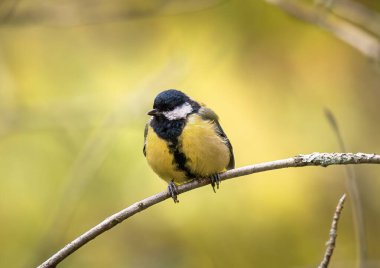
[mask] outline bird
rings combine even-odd
[[[219,173],[235,168],[235,161],[232,146],[227,136],[220,125],[218,117],[216,113],[205,105],[194,100],[181,91],[174,89],[169,89],[159,93],[154,99],[153,108],[147,113],[150,117],[145,127],[143,153],[146,158],[149,165],[158,176],[168,183],[168,191],[175,203],[179,202],[177,195],[177,186],[198,178],[210,178],[212,187],[215,193],[215,186],[219,189],[220,180]]]

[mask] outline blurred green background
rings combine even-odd
[[[108,216],[137,201],[165,189],[167,185],[158,178],[148,166],[142,152],[144,126],[155,95],[164,89],[173,88],[182,90],[195,99],[205,103],[219,114],[222,125],[233,145],[237,167],[289,157],[302,153],[340,151],[336,138],[324,115],[324,108],[330,109],[336,116],[349,152],[379,152],[380,71],[378,66],[350,47],[323,30],[290,17],[276,7],[261,1],[103,1],[2,1],[0,8],[2,19],[0,30],[0,241],[0,267],[34,267],[67,243]],[[209,186],[179,196],[179,205],[168,200],[138,214],[86,245],[63,262],[59,267],[316,267],[323,255],[334,210],[340,196],[346,191],[344,168],[338,166],[325,169],[316,167],[285,169],[252,175],[223,182],[216,195]],[[355,166],[363,206],[369,262],[380,268],[380,203],[378,198],[380,187],[380,167],[373,165]],[[357,257],[350,198],[348,199],[340,223],[338,241],[331,267],[354,267]]]

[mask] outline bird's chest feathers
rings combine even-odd
[[[187,179],[184,172],[178,169],[174,160],[173,148],[170,148],[170,145],[175,144],[171,141],[166,140],[161,136],[170,137],[173,141],[177,139],[176,132],[166,128],[166,127],[159,128],[160,132],[160,136],[155,128],[154,130],[152,125],[151,125],[148,129],[148,133],[146,139],[146,153],[147,160],[149,164],[156,173],[163,179],[167,181],[174,180],[176,183],[185,182]]]
[[[148,162],[154,171],[162,178],[169,181],[173,178],[176,183],[182,183],[189,179],[189,174],[199,177],[208,176],[223,171],[228,164],[230,155],[224,140],[216,133],[214,122],[207,120],[203,120],[198,114],[191,114],[186,120],[182,120],[166,122],[159,122],[152,121],[149,127],[146,142],[146,155]]]
[[[214,123],[208,120],[204,120],[198,115],[194,114],[188,117],[188,121],[182,132],[179,141],[181,145],[182,152],[186,155],[188,167],[195,173],[202,176],[207,176],[223,171],[228,164],[230,155],[224,140],[216,133]]]

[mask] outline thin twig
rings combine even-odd
[[[338,235],[338,223],[340,215],[343,209],[344,202],[346,199],[346,194],[342,194],[344,195],[339,199],[339,202],[335,210],[334,216],[331,225],[330,234],[329,239],[326,244],[327,246],[325,254],[321,263],[318,267],[319,268],[327,268],[330,262],[330,260],[335,248],[336,238]]]
[[[332,222],[331,228],[329,234],[329,239],[326,244],[327,246],[323,259],[318,268],[327,268],[328,266],[334,250],[335,248],[337,233],[338,222],[340,217],[341,211],[343,210],[343,206],[346,198],[346,194],[343,194],[343,195],[340,199],[335,211]]]
[[[330,165],[365,164],[380,164],[380,155],[363,153],[313,153],[305,155],[299,155],[291,158],[256,164],[230,170],[224,173],[220,174],[220,179],[225,180],[255,173],[278,169],[292,167],[317,166],[326,167]],[[67,257],[87,243],[106,231],[112,228],[133,215],[167,199],[171,197],[167,190],[144,199],[109,217],[94,227],[75,239],[44,262],[38,268],[54,267]],[[201,178],[182,185],[178,186],[178,194],[182,193],[210,184],[210,179],[206,178]]]
[[[353,166],[345,166],[345,170],[346,176],[345,181],[347,190],[351,200],[352,206],[352,214],[355,230],[355,234],[357,243],[358,265],[359,268],[365,268],[368,253],[366,240],[365,237],[365,228],[362,204],[358,187],[356,175]],[[333,113],[329,110],[325,108],[325,114],[337,138],[339,145],[341,151],[346,152],[346,147],[341,133],[339,127],[338,123]]]

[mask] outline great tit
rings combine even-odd
[[[195,101],[182,92],[174,89],[170,89],[162,92],[157,95],[154,101],[153,109],[147,113],[151,117],[146,125],[144,133],[144,144],[143,151],[148,163],[156,174],[168,183],[168,190],[175,203],[179,202],[177,198],[177,185],[199,178],[204,178],[209,177],[215,193],[215,185],[219,188],[220,179],[218,174],[226,170],[234,168],[235,163],[234,159],[233,150],[230,142],[218,121],[218,117],[214,111]]]

